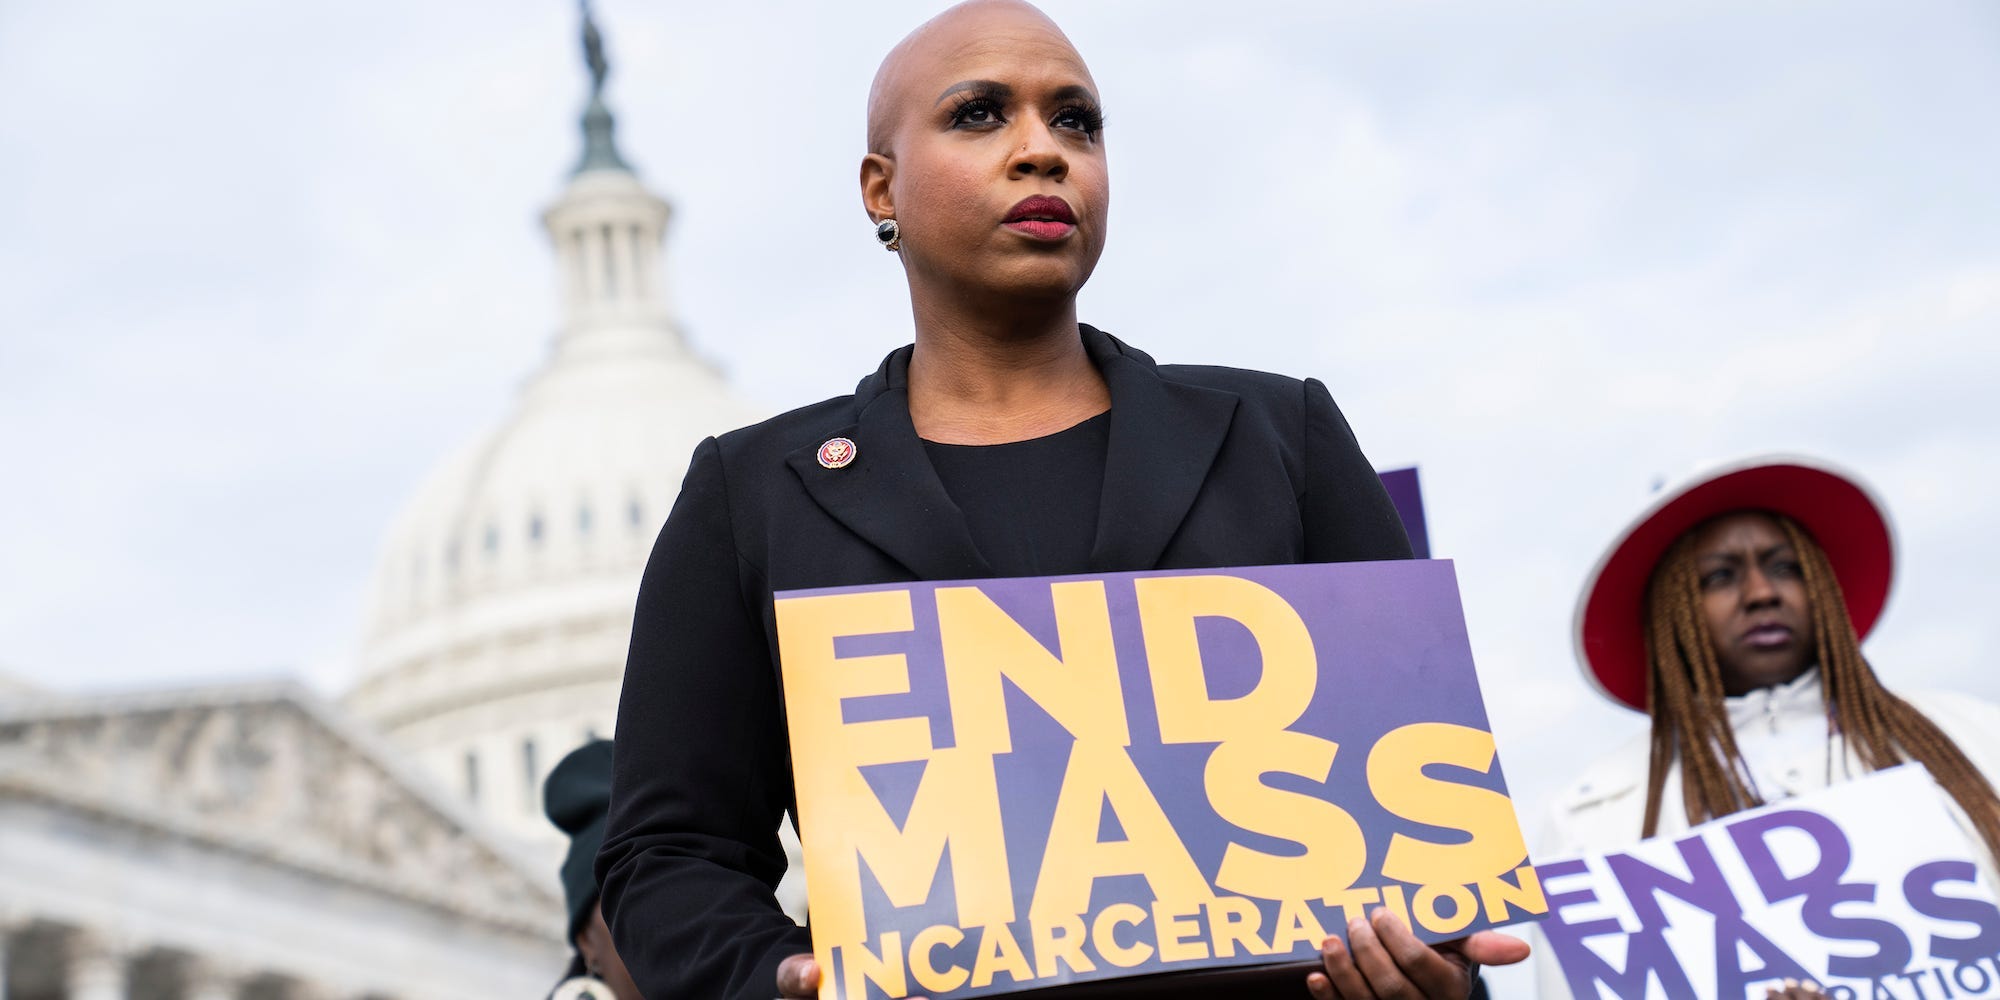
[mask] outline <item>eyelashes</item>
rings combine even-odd
[[[949,118],[951,126],[979,126],[1005,123],[1000,102],[991,95],[969,94],[958,97],[955,101]]]
[[[1092,137],[1096,136],[1104,129],[1105,119],[1102,110],[1093,105],[1074,105],[1063,109],[1057,113],[1055,120],[1058,124],[1067,118],[1077,122],[1076,129]]]
[[[970,93],[957,98],[950,112],[949,123],[952,128],[980,128],[1003,125],[1007,120],[1002,102],[993,94]],[[1076,102],[1062,106],[1052,115],[1050,123],[1053,127],[1082,134],[1094,140],[1104,128],[1105,118],[1101,109],[1089,102]]]

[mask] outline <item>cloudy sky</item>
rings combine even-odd
[[[1166,360],[1230,364],[1324,378],[1378,465],[1421,464],[1437,552],[1458,559],[1471,630],[1511,776],[1532,803],[1563,779],[1579,753],[1637,730],[1578,683],[1567,633],[1579,578],[1656,482],[1707,461],[1768,450],[1805,450],[1861,470],[1891,503],[1903,548],[1895,596],[1869,652],[1891,684],[2000,695],[1994,496],[2000,493],[2000,352],[1999,7],[1982,3],[1459,4],[1048,0],[1093,67],[1107,103],[1115,201],[1111,241],[1082,315]],[[72,690],[297,672],[339,690],[378,536],[430,465],[502,414],[554,330],[554,278],[536,218],[574,161],[583,88],[572,7],[558,0],[354,0],[338,4],[17,0],[0,5],[0,643],[0,669],[36,684]],[[936,2],[677,4],[600,0],[625,153],[677,207],[667,266],[694,343],[772,411],[842,391],[911,332],[897,269],[874,245],[855,190],[865,88],[878,58]]]

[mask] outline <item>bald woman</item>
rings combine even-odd
[[[616,771],[608,828],[597,868],[615,945],[648,998],[812,996],[820,984],[807,933],[784,916],[772,894],[786,863],[774,830],[793,805],[771,599],[774,591],[892,582],[1406,558],[1410,550],[1394,510],[1331,397],[1321,383],[1233,369],[1158,365],[1144,352],[1078,321],[1076,298],[1106,246],[1109,190],[1099,90],[1083,60],[1055,24],[1026,3],[983,0],[954,7],[916,30],[885,58],[871,92],[859,192],[878,239],[905,271],[916,342],[896,351],[848,394],[701,443],[643,577],[619,713]],[[1474,962],[1519,961],[1527,946],[1493,934],[1431,949],[1383,913],[1325,944],[1323,970],[1275,984],[1270,996],[1463,998],[1472,987]]]

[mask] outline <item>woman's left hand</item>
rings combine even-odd
[[[1378,908],[1365,920],[1350,921],[1347,943],[1330,936],[1322,945],[1322,969],[1307,975],[1308,988],[1315,1000],[1462,1000],[1470,995],[1478,966],[1514,964],[1527,958],[1530,945],[1516,938],[1489,931],[1431,946],[1418,939],[1407,925],[1386,910]]]

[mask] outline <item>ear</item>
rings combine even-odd
[[[573,944],[576,951],[583,960],[586,970],[594,970],[600,967],[602,963],[598,954],[597,942],[591,932],[592,928],[588,924],[574,935]]]
[[[604,919],[600,900],[593,905],[590,919],[583,922],[573,936],[572,942],[578,954],[583,960],[587,970],[595,970],[603,966],[604,952],[610,949],[610,935],[608,926]]]
[[[864,156],[860,166],[860,182],[862,199],[865,210],[874,223],[896,216],[891,185],[895,169],[895,161],[885,154],[870,153]]]

